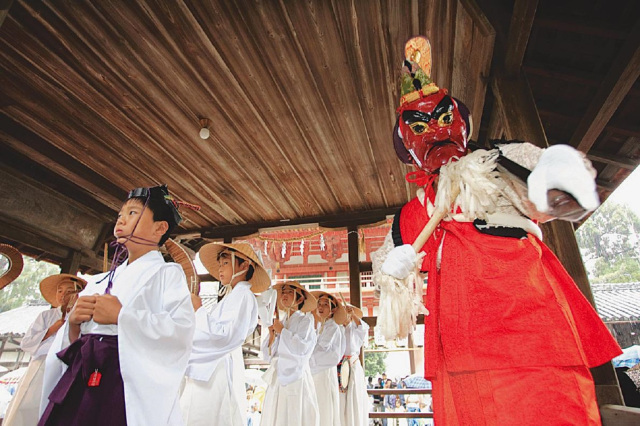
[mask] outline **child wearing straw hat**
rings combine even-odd
[[[369,326],[366,322],[362,321],[363,313],[361,309],[348,303],[346,306],[347,316],[347,324],[345,327],[345,333],[346,347],[343,362],[349,362],[350,366],[350,375],[346,393],[340,393],[340,401],[343,426],[367,426],[369,421],[368,419],[369,403],[365,380],[364,371],[360,362],[360,352],[368,336]]]
[[[346,344],[343,325],[346,321],[346,311],[338,299],[333,295],[323,291],[312,291],[311,293],[317,300],[317,307],[313,312],[316,322],[318,336],[316,345],[310,359],[310,367],[316,390],[321,425],[341,426],[338,378],[337,365],[345,352]]]
[[[47,356],[43,394],[42,415],[38,425],[90,425],[94,426],[139,425],[182,425],[178,401],[179,390],[188,362],[195,323],[195,317],[184,272],[179,264],[165,262],[159,249],[182,219],[177,208],[180,203],[170,196],[166,185],[131,190],[118,215],[114,230],[116,245],[113,264],[109,273],[95,275],[80,294],[64,325],[60,329]],[[126,255],[127,259],[118,267],[119,260]]]
[[[7,410],[3,424],[15,426],[31,426],[37,423],[42,390],[44,371],[44,363],[47,353],[53,342],[53,337],[64,322],[68,310],[73,304],[75,295],[86,286],[86,281],[74,275],[68,274],[58,274],[47,277],[40,282],[40,291],[44,299],[51,305],[51,309],[41,312],[25,334],[20,345],[22,350],[30,354],[31,358],[27,371],[20,381],[16,392]]]
[[[268,385],[263,405],[261,426],[286,426],[291,425],[320,426],[316,392],[309,365],[309,361],[317,340],[312,312],[316,307],[316,298],[297,282],[290,281],[273,285],[278,294],[277,303],[278,310],[285,311],[285,317],[282,321],[278,318],[274,319],[273,324],[269,329],[269,338],[263,341],[262,350],[265,360],[270,361],[270,366],[263,378]]]
[[[209,314],[201,305],[199,297],[194,297],[194,307],[196,311],[196,329],[193,339],[193,347],[186,373],[186,384],[180,399],[180,404],[184,421],[187,426],[207,425],[244,426],[246,396],[244,374],[244,364],[242,358],[234,359],[233,354],[239,350],[246,338],[256,328],[258,307],[254,293],[264,292],[270,285],[270,278],[251,246],[246,243],[223,244],[219,243],[211,243],[202,247],[199,252],[200,260],[210,274],[218,279],[223,286],[224,297]],[[242,393],[233,391],[239,387]]]

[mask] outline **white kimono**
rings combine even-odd
[[[342,418],[342,426],[368,426],[369,400],[366,387],[364,372],[359,358],[361,349],[368,335],[369,325],[363,320],[358,327],[352,320],[345,328],[345,332],[346,348],[345,355],[350,357],[350,375],[346,393],[340,393],[340,399]]]
[[[189,426],[204,425],[234,425],[243,426],[245,422],[244,401],[246,401],[243,358],[234,359],[233,355],[257,325],[257,301],[250,289],[251,283],[243,281],[238,283],[228,295],[219,303],[210,314],[202,306],[196,313],[196,329],[193,339],[193,347],[186,373],[187,377],[185,387],[180,399],[180,405],[185,424]],[[238,384],[242,386],[243,395],[240,401],[234,389]]]
[[[22,350],[30,354],[31,358],[28,368],[18,385],[17,390],[8,407],[3,424],[17,426],[32,426],[38,423],[39,417],[39,411],[44,371],[44,361],[48,351],[54,340],[53,335],[43,340],[49,328],[62,317],[61,308],[53,308],[40,313],[23,337],[20,345]]]
[[[341,426],[339,394],[339,389],[337,375],[337,365],[342,358],[345,350],[344,326],[338,325],[331,317],[323,325],[319,325],[317,342],[309,362],[312,375],[316,390],[320,419],[320,425],[335,426]]]
[[[180,265],[173,263],[166,263],[159,251],[154,250],[142,256],[130,265],[126,261],[116,269],[111,294],[117,297],[122,305],[117,324],[101,325],[92,320],[81,325],[81,334],[117,335],[120,367],[124,386],[126,417],[128,426],[165,425],[183,425],[183,420],[179,410],[178,399],[180,385],[187,367],[195,324],[195,316],[184,273]],[[67,367],[55,354],[69,345],[68,321],[59,331],[47,356],[41,413],[48,405],[48,397]],[[106,274],[99,274],[92,279],[80,295],[104,294],[107,284]]]
[[[320,426],[316,393],[309,366],[309,359],[317,341],[312,314],[295,311],[290,317],[283,322],[284,326],[283,330],[274,340],[270,348],[268,344],[269,339],[265,339],[262,343],[262,350],[265,360],[271,361],[271,365],[263,377],[268,385],[263,403],[261,426],[287,426],[291,425]]]

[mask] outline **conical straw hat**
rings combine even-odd
[[[347,318],[346,310],[340,301],[333,295],[329,293],[322,291],[312,291],[311,293],[318,301],[321,297],[325,296],[331,299],[333,303],[338,307],[332,317],[337,324],[341,325],[345,325]],[[319,316],[317,314],[317,307],[313,312],[317,319],[320,320]]]
[[[56,293],[59,284],[67,282],[73,284],[78,287],[78,292],[86,286],[87,282],[83,279],[75,275],[69,274],[56,274],[43,279],[40,283],[40,290],[44,299],[54,308],[59,306],[56,299]]]
[[[300,291],[305,295],[305,300],[303,305],[300,310],[303,312],[310,312],[317,308],[317,301],[315,297],[308,291],[297,281],[289,281],[282,283],[276,284],[272,287],[277,290],[278,296],[277,303],[278,309],[282,310],[286,310],[286,307],[282,306],[280,302],[281,291],[284,286],[294,287]]]
[[[363,316],[363,311],[359,308],[349,303],[347,303],[345,308],[346,308],[347,312],[351,307],[354,316],[361,320]]]
[[[218,254],[225,250],[231,250],[235,251],[235,255],[251,262],[254,267],[254,274],[248,281],[251,285],[252,292],[256,293],[260,293],[268,289],[271,283],[270,277],[262,265],[262,263],[249,243],[221,243],[215,242],[204,245],[199,252],[200,260],[210,274],[217,279],[219,267]]]

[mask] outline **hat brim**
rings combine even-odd
[[[224,243],[215,242],[204,245],[199,251],[200,260],[211,276],[218,280],[218,267],[219,269],[218,255],[225,250],[232,250],[238,255],[244,259],[250,261],[254,268],[253,276],[248,281],[251,285],[251,289],[253,293],[261,293],[269,288],[271,284],[271,279],[253,250],[249,244],[243,243]]]
[[[24,264],[24,262],[21,253],[17,249],[10,245],[4,244],[0,244],[0,255],[6,256],[9,261],[9,268],[0,278],[0,289],[8,285],[16,279],[21,274]]]
[[[317,308],[317,301],[315,297],[299,283],[296,281],[289,281],[287,282],[281,283],[273,285],[273,288],[277,291],[278,295],[277,302],[277,306],[279,310],[286,310],[287,308],[281,304],[280,300],[281,296],[282,289],[285,285],[293,287],[303,292],[305,296],[305,300],[302,307],[299,311],[306,312],[310,312]]]
[[[56,274],[43,279],[40,283],[40,291],[43,297],[51,306],[55,308],[61,306],[57,303],[56,296],[57,288],[62,283],[67,282],[78,285],[83,289],[87,286],[87,281],[75,275],[69,274]]]
[[[345,325],[347,321],[347,314],[345,308],[337,297],[327,292],[317,290],[319,291],[311,291],[311,294],[315,297],[317,301],[323,296],[328,296],[336,305],[336,310],[333,314],[331,318],[333,318],[336,323],[340,325]],[[319,320],[321,319],[317,314],[317,305],[313,312],[314,316]]]
[[[359,308],[349,303],[348,302],[346,309],[351,308],[352,308],[354,316],[355,315],[360,321],[363,317],[363,311]]]

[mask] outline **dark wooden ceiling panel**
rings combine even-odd
[[[177,198],[202,205],[200,212],[185,211],[180,233],[196,236],[200,233],[228,236],[285,221],[326,220],[334,225],[341,216],[357,224],[394,210],[412,197],[416,188],[403,180],[408,168],[396,159],[391,137],[399,95],[398,84],[405,40],[418,33],[428,36],[432,44],[434,81],[468,105],[474,115],[476,139],[493,104],[485,89],[491,80],[494,40],[507,34],[486,11],[507,19],[513,12],[513,1],[493,2],[466,0],[378,0],[242,1],[141,0],[122,2],[41,2],[15,0],[0,27],[0,141],[3,154],[0,163],[6,174],[24,167],[26,179],[50,196],[76,200],[102,223],[102,235],[129,188],[166,182]],[[570,141],[636,22],[640,9],[632,0],[619,1],[614,8],[602,0],[585,5],[583,1],[539,1],[529,42],[521,38],[518,47],[549,141],[556,143]],[[638,135],[639,86],[635,83],[591,148],[602,180],[612,189],[639,159],[632,142]],[[46,252],[55,260],[88,242],[69,241],[44,229],[31,229],[29,235],[47,234],[48,247],[34,247],[35,237],[24,243],[33,253]],[[203,140],[198,137],[200,118],[210,119],[211,138]],[[82,247],[86,261],[95,264],[95,245]],[[18,227],[13,226],[14,233],[0,236],[14,242]],[[55,242],[64,247],[52,252]]]

